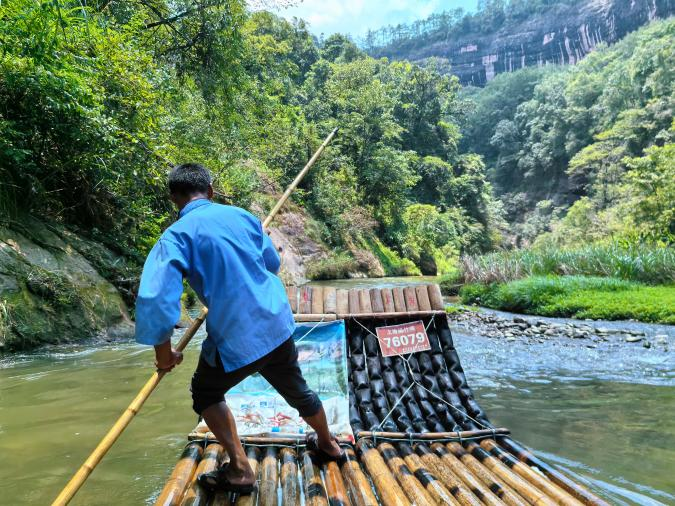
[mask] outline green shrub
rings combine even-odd
[[[648,322],[675,323],[675,285],[655,287],[613,278],[574,276],[537,276],[506,283],[494,283],[486,285],[474,284],[465,285],[460,291],[461,301],[466,304],[478,304],[495,309],[532,314],[551,316],[615,320],[620,319],[634,319]]]
[[[306,274],[309,279],[316,280],[342,279],[348,277],[348,273],[358,271],[358,262],[352,256],[347,253],[341,252],[337,252],[328,257],[318,260],[307,262]]]
[[[364,241],[364,246],[375,255],[382,265],[387,276],[416,276],[421,275],[419,268],[410,260],[406,258],[402,258],[397,252],[383,244],[378,238],[374,237]]]

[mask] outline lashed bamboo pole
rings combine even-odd
[[[547,493],[553,500],[562,505],[579,506],[583,506],[583,504],[546,477],[534,471],[532,468],[521,462],[498,446],[493,440],[485,440],[480,443],[481,447],[496,457],[508,467],[541,490]]]
[[[366,440],[358,440],[357,445],[361,460],[364,464],[376,489],[383,506],[409,506],[411,503],[388,468],[384,460],[377,450]]]
[[[299,506],[301,502],[298,481],[298,474],[297,455],[294,449],[290,448],[283,448],[280,453],[280,470],[282,497],[282,504],[290,506]]]
[[[515,473],[497,459],[489,454],[475,443],[469,443],[466,448],[483,464],[510,486],[522,497],[527,501],[534,506],[553,506],[557,503],[535,486]]]
[[[510,434],[509,430],[505,428],[499,428],[495,429],[486,429],[467,431],[463,431],[416,433],[392,432],[387,432],[359,431],[356,438],[371,438],[394,439],[400,439],[405,441],[416,440],[442,440],[447,439],[468,440]]]
[[[262,462],[259,496],[259,504],[262,506],[277,506],[277,501],[278,471],[277,466],[277,449],[274,447],[266,447]]]
[[[253,473],[256,477],[257,482],[260,478],[262,467],[259,462],[260,452],[258,448],[250,445],[247,449],[247,458],[250,466],[251,466]],[[258,487],[255,487],[250,495],[240,495],[236,502],[236,506],[256,506],[259,492]]]
[[[203,451],[202,447],[195,443],[191,443],[186,446],[168,481],[167,481],[156,502],[156,506],[174,506],[179,505],[187,486],[190,482],[194,474]]]
[[[322,481],[319,467],[315,464],[315,458],[312,451],[305,451],[302,456],[302,469],[303,487],[305,502],[305,506],[328,506],[328,498]]]
[[[392,445],[388,443],[383,443],[378,445],[378,449],[393,475],[394,475],[411,502],[417,506],[434,506],[436,502],[420,481],[416,478],[400,456],[398,454]]]
[[[425,488],[431,497],[439,504],[468,504],[471,506],[481,506],[481,502],[477,500],[464,503],[455,499],[455,497],[471,497],[471,493],[456,479],[455,487],[461,487],[460,492],[456,489],[451,493],[441,480],[436,476],[434,468],[429,468],[413,450],[406,442],[399,445],[399,451],[405,463],[413,474]]]
[[[444,452],[440,456],[432,452],[429,447],[424,444],[420,444],[416,445],[415,450],[420,456],[422,460],[430,469],[435,470],[439,477],[450,490],[460,490],[459,484],[463,483],[472,493],[477,498],[488,506],[503,506],[504,504],[491,490],[482,483],[455,457],[451,454],[440,443],[436,443],[432,446],[440,447]]]
[[[529,503],[522,498],[490,470],[482,464],[472,455],[463,448],[461,444],[455,443],[450,443],[445,446],[441,445],[432,445],[432,448],[438,455],[443,456],[448,450],[464,464],[468,470],[481,480],[484,484],[508,506],[525,506]]]
[[[156,371],[151,377],[124,412],[67,484],[54,501],[51,506],[62,506],[68,504],[98,464],[122,433],[167,372],[165,371]],[[262,223],[263,229],[267,228],[283,205],[338,131],[337,126],[328,136],[289,186]],[[175,347],[176,351],[183,351],[205,319],[208,311],[205,306]]]
[[[529,465],[538,467],[547,476],[556,483],[585,504],[595,506],[609,506],[609,504],[605,501],[573,481],[568,477],[541,460],[521,445],[509,438],[501,438],[500,443],[521,460]]]
[[[372,491],[368,478],[363,471],[352,448],[344,448],[345,452],[345,458],[341,465],[341,470],[349,491],[352,501],[355,506],[378,506],[377,500]]]
[[[222,446],[213,442],[207,446],[193,476],[194,476],[189,488],[184,497],[181,503],[182,506],[197,506],[206,505],[208,498],[208,493],[200,486],[195,478],[201,474],[210,472],[216,469],[218,465],[223,452]]]
[[[351,506],[351,501],[347,492],[347,489],[338,465],[336,462],[331,461],[322,465],[325,479],[325,486],[329,504],[332,505]]]

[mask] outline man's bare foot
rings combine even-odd
[[[245,466],[235,466],[231,463],[227,465],[225,476],[230,483],[234,485],[252,485],[256,483],[256,478],[250,466],[247,461]]]
[[[340,447],[335,439],[332,438],[327,441],[318,441],[318,445],[321,450],[329,456],[334,459],[338,459],[343,455],[343,451]]]

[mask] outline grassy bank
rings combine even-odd
[[[675,283],[675,248],[651,246],[643,244],[624,244],[614,242],[582,246],[578,248],[560,248],[526,249],[475,256],[466,256],[462,258],[461,268],[463,281],[467,283],[503,283],[532,276],[560,275],[565,276],[575,275],[607,277],[658,285]]]
[[[460,291],[461,301],[468,304],[478,304],[495,309],[536,315],[611,320],[633,319],[645,322],[675,324],[675,285],[650,286],[637,282],[611,278],[580,276],[535,276],[513,281],[485,284],[473,283],[465,285]]]

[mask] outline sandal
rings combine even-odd
[[[318,438],[315,432],[307,436],[306,441],[306,446],[307,450],[313,451],[316,456],[322,463],[329,462],[342,462],[346,457],[346,453],[343,449],[340,455],[336,457],[329,454],[320,448],[318,444]],[[339,442],[336,436],[333,435],[332,438],[339,446]]]
[[[255,489],[255,483],[251,484],[235,484],[230,482],[226,476],[227,463],[219,468],[213,471],[207,473],[203,473],[198,476],[197,480],[200,486],[210,493],[218,491],[231,492],[241,495],[250,495]]]

